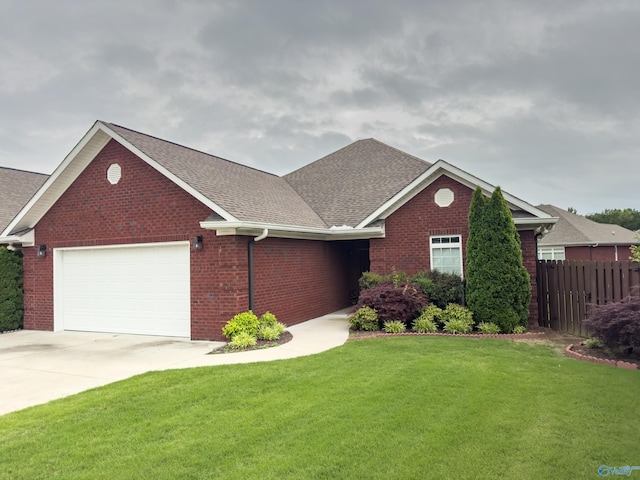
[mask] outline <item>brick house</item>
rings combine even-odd
[[[250,308],[259,313],[269,310],[286,324],[293,324],[347,307],[361,271],[389,272],[393,268],[411,273],[434,267],[464,275],[464,252],[468,232],[467,215],[472,192],[478,185],[489,195],[494,186],[441,160],[431,164],[372,139],[361,140],[283,177],[279,177],[109,123],[97,121],[0,235],[0,244],[22,246],[24,254],[25,329],[96,331],[190,337],[194,339],[222,339],[221,328],[232,315]],[[524,260],[533,282],[530,322],[537,322],[535,271],[537,233],[551,227],[556,218],[505,192],[521,238]]]
[[[629,260],[631,253],[630,246],[638,243],[634,232],[618,225],[612,224],[602,224],[552,205],[546,204],[537,206],[538,208],[557,218],[557,222],[553,229],[540,240],[538,247],[538,258],[542,260],[581,260],[604,261],[624,261]]]

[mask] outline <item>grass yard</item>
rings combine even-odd
[[[151,373],[40,406],[0,417],[0,476],[12,479],[134,479],[182,479],[211,478],[240,479],[323,479],[600,478],[596,472],[601,463],[611,466],[640,465],[640,373],[560,357],[552,347],[498,340],[439,337],[399,337],[357,341],[319,355],[278,362]]]

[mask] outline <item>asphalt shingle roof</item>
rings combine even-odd
[[[538,208],[559,219],[553,230],[542,238],[539,242],[540,245],[579,245],[608,244],[629,245],[637,243],[634,237],[634,232],[615,224],[604,224],[595,222],[579,215],[574,214],[553,205],[546,204],[544,205],[539,205]]]
[[[152,159],[239,220],[253,222],[323,228],[328,227],[318,215],[283,178],[249,167],[116,125],[102,122]]]
[[[0,232],[2,232],[31,198],[47,179],[49,175],[2,167],[0,167]]]
[[[328,226],[356,226],[370,214],[400,191],[429,168],[430,164],[418,158],[403,152],[374,139],[367,139],[357,141],[283,177],[322,218]]]

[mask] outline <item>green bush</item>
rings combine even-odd
[[[444,323],[449,322],[452,320],[459,320],[473,326],[474,323],[473,318],[473,314],[468,308],[455,304],[451,303],[439,314],[440,322]]]
[[[443,329],[445,332],[455,334],[466,334],[472,332],[472,325],[462,319],[455,318],[445,322]]]
[[[454,333],[458,334],[469,333],[472,331],[474,322],[473,319],[473,313],[468,309],[456,304],[449,304],[442,312],[440,315],[440,321],[443,322],[443,330],[448,333]]]
[[[512,333],[517,334],[524,334],[526,331],[526,327],[522,325],[518,325],[513,328]]]
[[[261,315],[259,319],[259,323],[260,327],[265,326],[274,326],[279,323],[278,322],[276,316],[270,312],[266,311],[263,315]]]
[[[515,226],[511,213],[499,187],[495,189],[490,199],[486,198],[478,186],[473,195],[469,211],[469,234],[466,247],[466,303],[473,312],[476,321],[496,323],[503,332],[511,332],[516,325],[526,326],[529,315],[529,309],[531,285],[529,275],[523,264],[520,238]]]
[[[421,316],[414,321],[412,329],[414,332],[423,333],[432,333],[437,331],[438,329],[436,322],[432,319]]]
[[[280,329],[276,326],[264,325],[258,329],[257,338],[260,340],[274,341],[279,339],[282,333]]]
[[[419,286],[430,302],[441,308],[445,308],[450,303],[462,304],[464,301],[464,283],[461,277],[455,274],[442,272],[435,270],[427,270],[418,273],[409,279],[410,282]]]
[[[256,337],[260,323],[258,318],[251,310],[238,314],[226,323],[222,330],[223,335],[228,339],[231,340],[237,335],[241,333],[245,333],[253,337]]]
[[[365,306],[357,310],[354,314],[349,317],[349,322],[352,329],[354,330],[375,331],[379,329],[378,315],[375,309]]]
[[[423,318],[428,319],[434,322],[440,322],[440,317],[443,311],[442,309],[435,305],[431,304],[422,309],[421,314],[419,318]]]
[[[500,330],[499,326],[494,323],[488,322],[480,322],[477,326],[478,331],[483,334],[499,334]]]
[[[22,255],[22,251],[10,251],[3,247],[0,247],[0,332],[5,331],[14,330],[22,327],[23,323],[23,278]]]
[[[598,338],[593,337],[586,340],[585,340],[583,344],[586,348],[591,349],[599,349],[603,348],[603,344],[602,343]]]
[[[235,349],[242,349],[254,346],[258,343],[256,337],[246,332],[241,331],[233,336],[230,343],[231,347]]]
[[[404,322],[400,321],[388,321],[384,323],[384,327],[383,330],[387,333],[402,333],[406,331],[406,327]]]
[[[361,291],[371,288],[388,279],[388,278],[382,275],[372,272],[363,272],[358,282]]]

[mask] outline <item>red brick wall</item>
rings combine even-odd
[[[385,224],[386,235],[384,239],[370,239],[370,251],[371,271],[383,274],[389,273],[394,269],[411,274],[430,268],[430,252],[429,237],[435,235],[451,235],[458,234],[462,236],[463,250],[463,264],[465,259],[466,243],[469,234],[468,221],[468,213],[473,191],[460,183],[446,176],[442,176],[387,218]],[[535,241],[533,231],[521,231],[520,235],[522,244],[524,263],[531,277],[532,287],[532,295],[530,323],[537,323],[536,256]],[[454,202],[447,207],[439,207],[434,200],[435,193],[442,188],[448,188],[454,192]]]
[[[349,251],[347,243],[268,238],[254,244],[255,314],[261,314],[268,310],[275,314],[279,321],[291,325],[345,308],[349,305]]]
[[[576,246],[574,247],[565,247],[565,259],[570,260],[582,260],[605,261],[616,261],[616,248],[613,246],[599,246],[595,247],[583,246]],[[631,254],[629,246],[618,246],[617,249],[618,261],[628,261]]]
[[[218,237],[212,232],[202,230],[198,224],[210,214],[209,209],[112,139],[35,227],[36,244],[47,244],[48,254],[44,259],[36,256],[37,247],[24,249],[25,287],[25,328],[51,330],[53,326],[53,248],[65,247],[192,240],[197,235],[204,236],[204,249],[198,252],[191,250],[191,314],[193,339],[218,339],[223,323],[248,305],[247,280],[246,237]],[[106,171],[113,161],[122,166],[122,177],[118,185],[111,185],[106,179]]]

